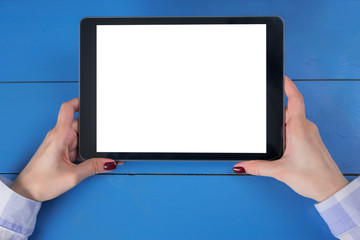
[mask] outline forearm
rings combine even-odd
[[[18,194],[9,188],[10,183],[12,182],[2,177],[0,177],[0,239],[27,239],[33,232],[35,225],[37,215],[39,210],[42,203],[28,199]]]
[[[333,195],[329,198],[315,205],[316,208],[329,227],[334,236],[340,239],[346,240],[350,239],[360,239],[360,176],[342,189]]]

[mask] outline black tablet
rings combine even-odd
[[[83,18],[80,25],[80,155],[83,159],[102,157],[124,160],[224,160],[277,159],[283,155],[284,117],[283,74],[283,20],[279,17],[133,17],[128,18]]]

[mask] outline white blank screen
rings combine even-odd
[[[186,152],[219,153],[266,153],[266,24],[198,24],[194,25],[97,25],[97,46],[96,128],[96,152]]]

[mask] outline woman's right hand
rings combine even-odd
[[[74,118],[74,114],[79,111],[79,100],[76,98],[73,100],[63,103],[59,112],[58,120],[54,129],[50,130],[40,147],[27,165],[15,180],[11,186],[12,190],[25,197],[40,202],[52,199],[64,193],[72,188],[86,178],[95,174],[107,172],[115,169],[118,165],[124,162],[116,162],[112,159],[100,158],[95,158],[89,159],[79,164],[74,164],[73,162],[80,159],[78,152],[78,142],[79,120]]]
[[[289,78],[285,76],[285,92],[288,98],[288,105],[285,111],[285,132],[286,137],[285,144],[286,148],[283,157],[278,160],[272,161],[256,160],[239,162],[234,166],[233,171],[239,173],[248,173],[254,175],[269,176],[277,179],[285,183],[295,191],[301,195],[315,200],[320,202],[326,199],[347,185],[349,183],[342,174],[330,155],[321,138],[318,129],[314,123],[306,119],[305,114],[305,108],[303,98],[293,82]]]

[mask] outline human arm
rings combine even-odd
[[[342,174],[330,155],[321,139],[319,132],[315,124],[305,118],[305,108],[303,98],[293,82],[289,78],[285,77],[285,92],[288,97],[288,105],[285,111],[285,151],[283,156],[280,160],[272,161],[256,160],[239,162],[233,167],[234,172],[245,172],[254,175],[259,175],[273,177],[285,183],[296,192],[303,196],[322,202],[346,186],[348,182]]]
[[[24,197],[11,190],[9,187],[13,182],[9,180],[0,176],[0,239],[4,240],[13,239],[20,239],[18,240],[27,239],[31,235],[34,229],[37,214],[41,206],[41,203]]]
[[[323,201],[314,205],[322,217],[328,225],[333,235],[340,239],[345,240],[355,240],[360,239],[360,176],[346,186],[330,197],[324,201]]]
[[[87,160],[79,164],[72,163],[80,159],[78,153],[78,132],[79,128],[78,119],[74,119],[74,114],[79,110],[79,100],[76,98],[68,102],[62,104],[56,125],[46,136],[43,142],[35,154],[25,168],[18,176],[12,184],[2,178],[2,180],[8,184],[0,183],[0,189],[1,193],[0,202],[0,228],[0,234],[7,234],[11,232],[16,236],[21,235],[25,239],[32,233],[41,202],[52,199],[64,193],[72,188],[87,177],[98,173],[107,172],[116,168],[117,164],[114,160],[102,158],[95,158]],[[30,216],[25,220],[21,220],[27,210]],[[16,198],[17,205],[12,204],[10,200]],[[22,233],[21,228],[29,229],[26,233]]]

